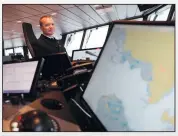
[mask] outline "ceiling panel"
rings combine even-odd
[[[7,6],[15,9],[29,14],[34,15],[38,15],[39,13],[39,11],[33,9],[23,5],[7,5]]]
[[[11,22],[12,20],[12,18],[3,16],[2,18],[3,22]]]
[[[16,25],[16,23],[12,22],[7,22],[3,23],[3,28],[5,26],[10,27]]]
[[[14,14],[11,12],[8,11],[12,8],[9,8],[7,13],[6,11],[5,13],[5,10],[3,10],[3,16],[6,17],[11,18],[9,17],[15,16],[19,18],[23,17],[22,16]],[[6,7],[6,9],[7,9],[7,8]]]
[[[8,22],[15,21],[11,19],[13,18],[11,17],[15,18],[15,20],[18,20],[25,17],[18,15],[17,15],[10,13],[6,13],[4,14],[3,12],[3,20],[4,18],[9,21],[6,22]]]
[[[4,17],[2,19],[3,22],[7,22],[9,19]]]
[[[53,19],[57,20],[61,22],[66,22],[72,24],[72,25],[81,26],[81,24],[68,17],[65,16],[57,12],[57,14],[55,15],[53,15]],[[40,17],[44,15],[45,14],[42,14],[38,15],[33,18],[34,20],[38,20],[38,23],[40,18]],[[51,15],[51,14],[55,12],[48,12],[47,14]],[[59,24],[54,24],[57,25]]]
[[[4,15],[8,14],[14,16],[26,17],[31,16],[30,14],[17,10],[13,8],[13,9],[7,6],[3,6],[3,13]]]
[[[61,5],[63,4],[59,5],[67,9],[70,8],[75,7],[75,5]]]
[[[61,29],[62,26],[67,26],[72,29],[76,29],[76,30],[80,28],[82,27],[80,27],[75,25],[68,22],[58,20],[54,18],[54,20],[57,27],[58,25]]]
[[[57,16],[53,16],[55,17],[59,20],[63,20],[71,23],[72,24],[77,25],[75,26],[80,26],[82,25],[78,22],[77,22],[70,18],[60,14],[55,15]]]
[[[87,27],[92,26],[90,25],[93,25],[88,22],[77,16],[73,13],[72,12],[65,9],[63,10],[59,11],[61,12],[58,11],[59,13],[69,18],[70,18],[75,21],[80,23],[82,26]]]
[[[38,23],[40,22],[35,22],[37,21],[30,19],[32,18],[24,18],[20,20],[23,22],[30,23],[36,25],[40,24]]]
[[[100,24],[105,23],[105,21],[102,17],[98,15],[96,11],[89,5],[76,5],[78,8],[87,14],[92,18],[94,18],[92,19],[96,21]]]
[[[8,25],[3,25],[3,31],[16,31],[21,32],[22,28],[22,24],[21,23],[19,24],[15,23],[17,24],[11,24],[10,27],[8,23]]]
[[[4,19],[8,21],[5,22],[11,22],[11,21],[15,22],[19,20],[20,20],[21,17],[19,17],[14,15],[10,17],[4,16],[3,17],[3,21],[4,23]]]
[[[108,16],[104,10],[98,10],[96,9],[96,5],[90,5],[93,10],[94,10],[107,24],[110,20]]]
[[[45,13],[53,11],[52,10],[42,5],[24,5],[32,9],[36,9],[35,10]]]
[[[81,23],[80,23],[65,15],[61,14],[63,12],[60,10],[66,10],[62,7],[60,7],[64,5],[59,6],[61,5],[45,5],[43,6],[50,8],[48,9],[53,9],[54,11],[46,14],[52,15],[50,14],[55,13],[57,13],[57,14],[52,16],[55,18],[58,18],[60,20],[66,21],[76,25],[79,26],[81,26]],[[69,6],[70,8],[75,6],[73,5],[74,6]],[[66,8],[68,7],[66,6],[65,6]],[[59,12],[56,12],[57,11]]]
[[[72,23],[75,22],[71,19],[67,19],[69,20],[64,19],[57,15],[53,16],[53,18],[54,22],[55,20],[56,31],[58,26],[58,28],[60,28],[64,26],[61,24],[64,24],[69,27],[73,30],[76,30],[82,27],[81,26],[78,22],[77,26],[76,23]],[[39,20],[39,18],[43,15],[39,15],[34,17],[31,19],[35,20],[36,18],[36,24],[34,23],[34,26],[32,23],[32,27],[35,27],[33,28],[37,27]],[[62,31],[62,32],[66,32],[64,31],[66,30]],[[49,14],[51,14],[50,12]],[[34,22],[35,22],[35,21],[32,21]],[[61,34],[60,32],[59,34]]]
[[[64,9],[64,8],[58,5],[42,5],[54,11],[58,11]]]
[[[29,18],[35,22],[37,23],[35,24],[39,24],[39,20],[41,16],[33,16]]]
[[[2,18],[4,23],[12,22],[16,22],[22,19],[23,18],[27,18],[22,16],[17,15],[7,14],[3,14],[3,17]],[[29,15],[29,17],[30,17],[30,16]]]
[[[72,7],[74,8],[69,8],[68,10],[75,14],[77,16],[81,18],[85,21],[91,24],[92,25],[96,25],[99,23],[97,21],[93,19],[87,14],[83,11],[77,7]]]
[[[12,22],[6,22],[5,24],[4,22],[2,26],[4,27],[7,26],[5,27],[10,27],[12,24],[13,26]]]

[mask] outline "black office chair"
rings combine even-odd
[[[36,45],[37,43],[37,39],[33,31],[32,26],[30,23],[27,23],[23,22],[22,25],[24,36],[26,44],[30,52],[32,57],[34,58],[36,55],[34,49],[35,46],[38,46]]]

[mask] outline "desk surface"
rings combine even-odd
[[[10,105],[10,106],[5,104],[4,106],[3,104],[3,111],[7,112],[9,111],[14,114],[9,118],[7,119],[3,119],[3,131],[10,131],[10,123],[13,119],[15,114],[18,113],[18,114],[22,114],[35,109],[41,110],[48,113],[49,116],[51,116],[56,119],[56,120],[59,124],[61,129],[61,131],[81,131],[79,127],[75,121],[70,113],[69,107],[68,106],[62,93],[58,91],[51,91],[53,92],[44,93],[43,96],[31,103],[27,105],[22,107],[23,106],[14,106]],[[50,98],[58,100],[62,102],[64,106],[64,108],[60,110],[50,110],[44,107],[40,104],[40,101],[44,98]],[[3,114],[5,114],[4,112]]]

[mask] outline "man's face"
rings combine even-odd
[[[55,29],[54,22],[52,18],[44,18],[40,21],[42,22],[42,26],[40,27],[43,32],[43,34],[48,35],[46,36],[50,36],[54,34]]]

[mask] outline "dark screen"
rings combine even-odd
[[[42,78],[45,79],[50,79],[50,78],[55,76],[55,75],[59,76],[64,74],[66,70],[67,69],[72,67],[71,63],[66,53],[58,53],[60,54],[55,54],[47,56],[44,57],[45,60],[44,65],[42,71]]]

